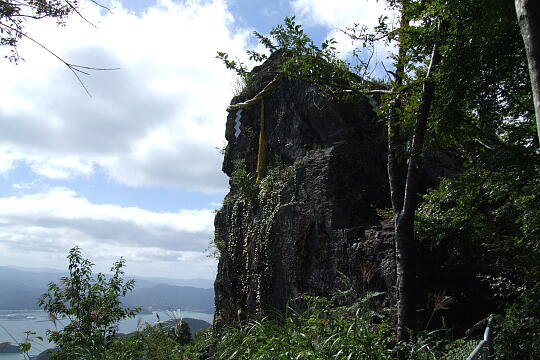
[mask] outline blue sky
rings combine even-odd
[[[121,256],[125,256],[130,274],[179,278],[214,278],[217,260],[207,257],[204,251],[212,237],[214,212],[227,192],[228,180],[221,172],[221,156],[216,149],[224,145],[225,108],[232,98],[234,77],[214,56],[218,50],[243,58],[246,50],[257,45],[251,33],[255,30],[265,34],[285,17],[294,15],[317,42],[333,36],[339,40],[338,48],[344,55],[352,49],[350,42],[337,30],[356,22],[374,26],[385,5],[375,0],[124,0],[104,2],[113,9],[109,13],[83,0],[83,14],[98,27],[93,28],[79,18],[72,16],[65,27],[59,28],[52,22],[28,23],[26,31],[69,62],[96,67],[120,67],[117,71],[95,73],[82,79],[92,95],[88,96],[66,67],[29,41],[21,41],[19,51],[26,60],[17,64],[0,61],[0,238],[0,265],[65,268],[67,251],[77,244],[101,271]],[[381,58],[387,55],[381,48]]]

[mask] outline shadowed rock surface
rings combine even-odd
[[[377,209],[389,207],[383,124],[378,121],[367,99],[360,97],[342,97],[338,100],[330,100],[302,82],[284,79],[264,97],[264,136],[266,143],[265,176],[260,183],[255,184],[260,132],[260,102],[243,109],[229,112],[226,127],[227,144],[222,170],[231,178],[230,191],[215,218],[215,241],[220,254],[215,290],[216,311],[214,325],[218,332],[225,327],[236,325],[254,314],[265,314],[284,309],[289,301],[304,294],[328,296],[338,288],[340,271],[351,279],[356,290],[388,290],[393,284],[393,251],[391,227],[382,225]],[[252,72],[253,79],[243,93],[232,100],[232,105],[252,98],[274,78],[278,54]]]

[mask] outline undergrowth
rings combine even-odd
[[[66,357],[57,354],[54,358],[59,359],[77,358],[88,360],[118,360],[139,359],[158,360],[162,359],[179,360],[287,360],[295,359],[324,360],[330,359],[343,360],[378,360],[395,359],[399,350],[408,359],[442,359],[448,350],[446,336],[442,330],[422,333],[409,343],[399,344],[395,343],[394,331],[382,311],[375,310],[374,305],[380,293],[372,293],[360,300],[348,305],[336,305],[336,298],[329,299],[305,296],[295,303],[296,311],[289,307],[285,313],[251,320],[240,327],[227,329],[219,336],[214,336],[211,329],[199,332],[194,340],[182,341],[169,329],[148,325],[129,336],[115,339],[106,349],[80,349]]]
[[[303,301],[303,310],[292,310],[290,307],[285,315],[252,320],[239,329],[228,329],[223,335],[217,346],[214,359],[239,359],[268,360],[275,359],[279,360],[300,359],[392,359],[392,353],[390,342],[390,330],[388,324],[375,314],[362,307],[360,303],[350,307],[333,307],[331,301],[322,298],[306,297]]]
[[[444,329],[421,332],[408,343],[396,343],[394,327],[387,321],[387,309],[376,309],[377,299],[383,293],[369,293],[364,298],[345,305],[339,304],[343,297],[334,297],[330,299],[306,296],[295,301],[295,310],[289,307],[286,312],[252,320],[237,328],[226,329],[217,337],[211,329],[199,331],[193,340],[184,327],[153,326],[146,324],[127,336],[114,338],[107,346],[87,347],[73,347],[53,354],[51,359],[64,360],[70,359],[93,360],[290,360],[294,359],[325,360],[329,359],[344,360],[376,360],[397,359],[399,352],[403,359],[417,360],[436,359],[456,360],[465,358],[478,342],[472,338],[452,340],[449,331]]]
[[[70,277],[63,279],[59,285],[51,283],[48,292],[42,297],[48,310],[58,309],[51,315],[55,322],[61,318],[70,322],[62,328],[48,332],[50,341],[56,344],[56,351],[49,356],[54,360],[290,360],[328,360],[382,360],[399,358],[412,360],[441,359],[453,360],[463,358],[474,344],[473,338],[453,340],[450,330],[442,329],[419,332],[407,343],[396,343],[394,326],[391,321],[395,309],[382,307],[384,293],[372,292],[359,296],[345,276],[340,277],[341,288],[329,298],[301,296],[293,300],[288,308],[265,317],[255,318],[239,326],[226,329],[215,335],[212,329],[200,332],[192,339],[188,324],[176,317],[153,326],[147,324],[139,326],[133,333],[123,336],[117,335],[118,320],[131,314],[130,310],[121,308],[120,298],[128,291],[122,291],[122,262],[115,263],[116,275],[106,283],[104,275],[99,274],[94,278],[91,271],[92,263],[82,257],[77,247],[70,252]],[[27,358],[32,345],[30,339],[19,345]],[[118,318],[111,317],[96,322],[96,317],[108,311],[115,312]],[[508,335],[511,331],[501,331],[501,335]],[[511,325],[508,320],[502,324]]]

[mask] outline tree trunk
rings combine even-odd
[[[422,97],[419,107],[412,139],[402,202],[393,202],[396,244],[396,268],[398,303],[398,319],[397,330],[398,340],[405,341],[409,339],[411,333],[415,333],[417,324],[416,317],[417,306],[416,291],[416,279],[417,247],[414,235],[414,218],[417,206],[418,177],[420,160],[423,148],[429,114],[435,91],[435,85],[431,78],[432,71],[440,61],[440,55],[436,46],[434,46],[429,67],[423,84]],[[392,164],[390,160],[395,158],[395,154],[389,154],[389,175],[391,175],[390,168]],[[395,190],[391,184],[391,193]],[[389,148],[389,153],[396,149]],[[402,208],[396,208],[402,204]],[[392,142],[391,137],[388,144]],[[389,127],[392,123],[391,119]]]
[[[413,328],[416,321],[415,310],[414,285],[415,274],[411,274],[411,260],[410,242],[411,236],[409,222],[402,216],[404,196],[404,187],[403,178],[396,154],[400,136],[400,115],[403,105],[401,90],[404,85],[406,53],[405,45],[400,38],[398,48],[398,54],[395,65],[395,70],[394,88],[397,92],[388,119],[388,154],[387,165],[391,199],[394,216],[395,246],[396,252],[396,287],[397,309],[397,336],[399,341],[405,341],[408,336],[407,328]],[[403,15],[400,22],[400,28],[405,30],[408,26],[408,19]],[[404,354],[400,354],[401,359]]]
[[[515,4],[516,12],[521,33],[524,43],[527,57],[533,97],[537,128],[537,134],[540,142],[540,0],[515,0]]]
[[[397,334],[398,340],[403,341],[407,341],[416,330],[416,311],[417,307],[416,290],[416,245],[414,237],[414,216],[401,212],[395,216],[396,265],[397,289],[398,296],[397,311],[398,315]]]

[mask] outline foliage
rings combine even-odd
[[[225,242],[222,238],[220,233],[219,230],[215,229],[214,232],[214,237],[210,242],[206,250],[204,251],[206,252],[208,257],[216,259],[219,259],[221,255],[225,252],[226,248]]]
[[[90,351],[97,354],[104,350],[109,346],[117,331],[119,321],[128,317],[134,317],[139,309],[124,308],[120,299],[133,289],[134,280],[125,281],[122,277],[124,273],[125,262],[122,258],[113,265],[111,269],[112,275],[108,280],[102,272],[93,277],[92,270],[93,264],[88,260],[83,258],[79,247],[75,247],[70,250],[68,257],[69,263],[69,276],[62,278],[60,284],[49,283],[47,292],[40,297],[38,303],[45,310],[49,312],[52,319],[56,322],[65,319],[69,321],[61,331],[48,331],[49,341],[54,342],[59,350],[58,356],[81,356],[81,351]]]
[[[226,157],[228,153],[229,149],[229,145],[226,143],[224,143],[222,147],[217,147],[215,148],[221,156]]]
[[[111,269],[112,275],[108,278],[102,273],[92,276],[92,262],[83,258],[79,247],[74,247],[69,254],[69,276],[61,279],[61,284],[50,283],[48,292],[42,295],[39,302],[55,322],[61,322],[64,318],[70,322],[59,331],[48,331],[49,341],[54,342],[59,350],[52,355],[53,359],[66,360],[71,359],[94,360],[121,360],[144,359],[151,360],[172,359],[201,359],[210,345],[211,335],[207,332],[200,332],[197,343],[192,342],[189,325],[185,322],[175,318],[154,326],[146,324],[133,333],[122,337],[117,336],[118,322],[127,317],[134,317],[138,309],[122,308],[120,299],[133,289],[134,281],[130,280],[125,282],[122,277],[125,264],[123,258],[116,262]],[[30,343],[26,341],[23,345],[23,350],[28,352]]]
[[[127,336],[114,338],[106,349],[102,351],[96,351],[96,349],[86,347],[80,348],[78,352],[68,355],[55,353],[53,358],[64,360],[70,360],[74,358],[82,360],[131,360],[135,359],[146,360],[198,360],[207,359],[208,351],[213,339],[211,330],[203,331],[198,332],[195,341],[183,341],[179,342],[177,337],[173,331],[168,330],[161,326],[153,326],[146,324]]]
[[[451,160],[441,166],[454,177],[442,181],[424,200],[417,217],[415,237],[422,247],[424,277],[450,269],[459,269],[475,284],[491,289],[489,303],[495,303],[504,314],[500,320],[501,354],[512,352],[526,358],[539,344],[532,336],[539,328],[538,290],[539,286],[538,246],[540,217],[538,151],[526,58],[512,2],[504,0],[392,0],[388,3],[398,10],[403,21],[396,29],[382,17],[374,33],[364,28],[347,30],[352,39],[360,43],[360,51],[372,48],[376,40],[398,41],[401,51],[394,57],[396,70],[386,72],[391,84],[375,83],[366,70],[370,61],[360,61],[360,69],[354,69],[337,58],[332,42],[317,47],[292,17],[274,28],[268,37],[255,33],[259,40],[271,53],[280,53],[283,60],[278,71],[283,74],[312,83],[327,94],[348,90],[361,92],[374,86],[387,95],[382,98],[379,115],[391,121],[389,140],[396,144],[389,148],[395,152],[397,193],[409,188],[416,192],[422,185],[413,181],[422,175],[412,176],[409,184],[406,168],[412,173],[421,166],[419,159],[427,152],[436,165],[440,159]],[[444,289],[449,284],[441,284],[434,294],[446,294],[459,302],[461,293],[471,289]],[[430,63],[436,53],[442,58],[428,78]],[[426,103],[426,84],[437,89]],[[419,116],[423,110],[426,115],[423,124],[428,128],[417,127]],[[252,60],[264,60],[265,56],[251,52]],[[231,63],[226,64],[230,69],[248,71]],[[524,336],[511,340],[520,328]],[[416,211],[416,201],[412,200],[412,216]],[[414,199],[416,194],[412,193],[404,199]],[[349,69],[363,77],[355,77]]]
[[[515,16],[514,3],[503,0],[453,0],[446,2],[443,14],[444,27],[441,41],[443,50],[446,56],[439,68],[439,91],[433,110],[433,120],[430,124],[429,145],[439,148],[450,144],[466,151],[471,151],[466,146],[472,141],[480,141],[491,147],[506,141],[527,146],[536,142],[532,98],[528,81],[526,57]]]
[[[146,324],[141,330],[134,333],[125,338],[116,339],[110,347],[107,353],[108,358],[119,357],[127,359],[134,359],[138,358],[152,360],[166,360],[183,359],[183,344],[178,342],[172,332],[166,330],[160,326],[153,326]]]
[[[383,105],[381,115],[396,113],[396,120],[388,138],[398,143],[397,161],[408,167],[405,190],[419,185],[409,182],[409,174],[418,166],[413,162],[416,138],[420,138],[417,126],[422,107],[418,107],[425,99],[427,65],[438,51],[442,59],[435,69],[431,80],[436,88],[427,122],[426,145],[422,150],[438,160],[445,157],[454,167],[454,179],[443,180],[420,209],[415,236],[425,246],[420,258],[424,266],[420,275],[424,280],[437,278],[432,274],[453,273],[452,279],[468,279],[460,284],[439,284],[437,291],[449,290],[454,299],[462,300],[464,292],[471,294],[471,285],[477,289],[489,286],[493,287],[493,296],[504,296],[496,302],[503,308],[512,302],[508,295],[519,293],[518,289],[526,283],[537,284],[531,273],[525,281],[525,270],[534,258],[524,243],[537,243],[538,233],[533,224],[539,221],[534,205],[537,186],[533,185],[538,176],[538,156],[534,154],[535,140],[531,95],[528,89],[526,61],[512,3],[504,0],[487,1],[483,0],[398,0],[393,2],[407,21],[388,35],[399,37],[400,50],[397,58],[394,91]],[[416,297],[423,296],[422,289],[416,289]],[[485,283],[474,277],[480,273]],[[406,177],[402,169],[397,178]]]
[[[234,170],[231,176],[231,184],[237,191],[238,197],[244,200],[250,201],[256,198],[258,192],[258,188],[255,176],[247,171],[246,164],[244,159],[239,159],[234,162]]]
[[[87,94],[91,95],[80,75],[90,75],[92,70],[99,71],[118,70],[118,68],[99,68],[74,64],[67,61],[53,51],[46,47],[43,43],[26,33],[25,29],[26,21],[48,18],[54,18],[59,26],[63,26],[68,16],[74,13],[91,25],[95,26],[80,13],[79,8],[79,0],[0,0],[0,46],[8,46],[10,49],[10,55],[3,56],[13,62],[17,62],[24,59],[19,55],[17,47],[20,39],[25,38],[37,45],[61,62],[71,71]],[[109,10],[109,8],[98,3],[97,0],[86,0],[104,9]]]
[[[529,280],[540,279],[540,268],[532,255],[540,256],[538,240],[540,233],[540,185],[539,176],[540,172],[538,155],[532,151],[515,147],[512,152],[507,148],[488,151],[479,158],[472,159],[465,171],[454,178],[441,181],[439,187],[428,194],[419,211],[420,235],[430,246],[463,263],[474,263],[482,269],[481,273],[512,279],[517,289]],[[501,288],[500,297],[505,298]]]
[[[54,18],[58,25],[64,25],[67,17],[73,13],[78,13],[79,4],[78,0],[8,0],[4,1],[0,1],[0,45],[8,46],[12,49],[10,55],[4,56],[11,61],[17,62],[21,59],[17,51],[17,47],[19,40],[23,37],[28,37],[25,31],[25,25],[28,20],[37,20],[45,18]]]
[[[348,64],[338,59],[331,40],[317,47],[293,18],[286,18],[284,22],[273,29],[268,37],[255,33],[259,40],[270,52],[281,56],[280,73],[312,83],[327,94],[348,90],[361,93],[373,86],[383,85],[377,90],[387,95],[382,98],[379,114],[389,122],[389,148],[394,160],[388,162],[394,202],[394,213],[398,226],[403,223],[404,240],[397,242],[408,246],[398,258],[415,258],[417,242],[414,238],[414,214],[416,210],[416,190],[420,188],[418,171],[423,153],[430,152],[433,159],[450,152],[456,160],[458,170],[464,163],[467,176],[461,177],[464,194],[472,195],[481,180],[474,176],[490,177],[496,167],[473,163],[478,160],[495,162],[529,152],[536,147],[531,114],[532,102],[526,76],[526,60],[511,2],[500,0],[433,0],[393,0],[388,3],[399,11],[402,21],[396,29],[383,17],[372,34],[365,28],[349,30],[352,39],[359,42],[361,50],[373,45],[376,40],[397,41],[401,50],[395,58],[395,71],[387,71],[391,84],[376,83],[365,70],[369,67],[369,62],[360,62],[360,69],[350,69]],[[454,233],[448,228],[433,230],[424,222],[416,223],[427,228],[417,230],[416,238],[428,244],[432,239],[426,233],[457,240],[463,246],[455,257],[458,261],[467,262],[477,248],[464,241],[476,233],[476,244],[481,243],[487,234],[501,239],[512,233],[517,234],[515,212],[508,206],[497,210],[499,225],[495,228],[489,228],[488,215],[469,210],[468,216],[477,216],[487,225],[483,228],[465,227],[460,230],[465,236]],[[504,251],[487,248],[487,264],[507,262]],[[512,176],[496,180],[492,192],[504,200],[504,189],[514,174],[509,172]],[[517,187],[515,195],[530,208],[529,192]],[[242,73],[248,71],[245,67],[223,58],[227,67]],[[400,274],[413,274],[408,279],[415,279],[415,265],[409,266],[401,265]],[[442,220],[432,215],[433,221],[445,221],[445,226],[460,221],[457,217],[447,216]],[[252,60],[264,60],[264,55],[249,52]],[[442,59],[434,69],[430,64],[434,58]],[[466,206],[477,205],[475,197]],[[442,200],[446,191],[441,190],[441,197],[432,203]],[[528,171],[532,179],[538,175],[533,171]],[[355,71],[367,79],[355,76],[351,70]],[[478,220],[471,217],[469,226]],[[433,261],[432,265],[436,270],[438,265]],[[417,314],[414,308],[408,314]],[[465,205],[460,211],[467,212]],[[412,304],[413,300],[401,302]],[[441,294],[446,289],[438,289]]]
[[[283,188],[289,181],[294,175],[294,166],[287,166],[278,158],[275,157],[271,159],[266,176],[262,180],[259,185],[260,190],[259,195],[259,199],[263,201],[269,198],[279,197],[279,195]]]
[[[201,330],[196,333],[194,341],[190,343],[184,347],[185,360],[195,360],[204,359],[206,360],[211,359],[210,355],[210,351],[215,343],[216,339],[214,336],[211,326],[208,330]]]
[[[254,82],[252,77],[250,73],[241,76],[237,76],[234,83],[233,84],[233,95],[236,96],[240,96],[245,93],[253,90],[254,86]]]
[[[186,337],[178,336],[173,327],[162,325],[151,326],[146,324],[127,336],[114,338],[106,348],[102,350],[87,346],[77,348],[76,352],[54,354],[55,358],[64,360],[75,358],[83,360],[131,360],[135,359],[148,360],[202,360],[241,359],[245,360],[268,359],[314,359],[395,359],[397,349],[406,354],[406,358],[411,360],[438,359],[457,359],[461,357],[443,356],[448,353],[463,354],[462,348],[468,349],[473,342],[468,339],[457,340],[447,345],[451,339],[448,331],[421,332],[408,343],[397,343],[385,314],[391,309],[380,309],[378,299],[382,293],[368,293],[362,298],[358,299],[357,295],[351,288],[336,292],[330,299],[306,296],[294,299],[295,311],[291,308],[272,317],[251,320],[239,328],[227,328],[222,335],[215,336],[211,329],[199,332],[193,340],[185,341]]]
[[[296,310],[290,308],[284,313],[279,313],[274,316],[251,320],[239,328],[228,328],[219,338],[212,360],[231,359],[245,360],[272,359],[308,359],[312,360],[341,359],[395,359],[398,352],[404,355],[404,359],[416,360],[435,359],[463,359],[459,355],[465,354],[477,341],[468,338],[453,340],[451,332],[447,330],[421,331],[408,342],[397,342],[394,332],[385,314],[392,309],[381,309],[377,299],[382,293],[368,293],[362,298],[358,298],[351,289],[337,292],[329,299],[305,296],[294,300]]]
[[[301,300],[305,302],[304,310],[300,311],[289,310],[285,315],[276,319],[268,318],[251,321],[240,329],[230,329],[226,331],[218,345],[214,357],[216,359],[323,359],[389,359],[393,357],[390,351],[386,323],[369,318],[369,313],[356,309],[335,308],[329,301],[321,298],[314,298],[306,297]]]
[[[237,73],[237,77],[233,86],[233,92],[234,96],[239,96],[253,88],[253,79],[251,74],[248,70],[247,65],[242,62],[238,59],[232,61],[229,57],[229,54],[222,52],[218,51],[216,57],[223,62],[227,69],[233,70]],[[262,61],[265,57],[263,58],[257,58],[257,61]]]
[[[497,326],[495,328],[495,352],[498,359],[535,359],[540,349],[540,340],[537,335],[540,331],[540,285],[538,282],[535,288],[531,288],[525,289],[520,293],[518,298],[506,307],[504,315],[499,318]]]
[[[467,159],[465,171],[454,178],[441,181],[440,185],[426,196],[418,214],[419,237],[423,244],[426,257],[432,259],[431,271],[438,272],[442,270],[467,274],[469,284],[490,289],[486,302],[495,303],[501,310],[502,314],[495,322],[496,349],[500,359],[522,358],[526,359],[535,354],[540,345],[536,335],[540,330],[540,265],[537,260],[540,256],[540,163],[539,155],[527,146],[517,145],[506,145],[491,149],[478,145],[473,157]],[[471,289],[458,289],[460,295]]]
[[[319,48],[304,31],[301,25],[297,24],[294,17],[285,17],[283,24],[278,25],[271,30],[268,37],[256,32],[254,34],[262,45],[272,54],[279,53],[281,58],[277,72],[291,78],[299,78],[310,83],[319,88],[319,90],[328,94],[332,94],[338,89],[349,89],[357,84],[358,80],[348,69],[348,65],[339,58],[335,47],[336,41],[332,39],[325,40]],[[227,68],[235,71],[241,77],[247,77],[249,73],[245,64],[237,60],[230,60],[229,55],[223,52],[218,52],[217,58],[222,60]],[[268,58],[265,54],[251,50],[247,52],[250,59],[256,62],[262,62]]]
[[[283,24],[278,25],[272,29],[268,38],[259,33],[255,33],[262,45],[272,52],[279,51],[283,54],[284,60],[280,67],[281,72],[292,78],[300,78],[320,86],[327,85],[337,85],[338,81],[345,80],[349,78],[350,73],[345,63],[339,59],[335,46],[336,42],[333,38],[326,40],[322,43],[320,48],[314,44],[313,40],[304,32],[301,25],[297,24],[294,17],[285,17]]]
[[[216,57],[222,61],[227,69],[232,70],[233,70],[242,78],[248,74],[249,72],[246,65],[238,59],[234,60],[229,59],[229,54],[228,54],[224,52],[218,51]]]
[[[181,319],[175,312],[170,312],[171,318],[170,320],[158,323],[159,328],[166,331],[179,345],[185,345],[191,342],[192,338],[189,324]]]

